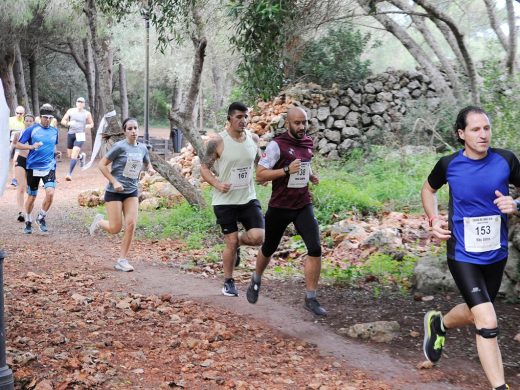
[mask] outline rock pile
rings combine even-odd
[[[325,89],[315,84],[297,84],[284,91],[271,102],[260,104],[260,112],[252,114],[251,128],[266,141],[282,130],[285,122],[285,114],[291,105],[301,106],[307,113],[309,121],[309,133],[315,140],[315,144],[319,153],[331,159],[335,159],[349,154],[354,148],[363,147],[368,143],[381,143],[385,133],[389,131],[397,132],[400,128],[402,118],[419,98],[423,98],[432,106],[439,105],[440,98],[428,76],[416,71],[402,71],[389,69],[385,72],[369,77],[357,85],[344,89],[335,88]]]

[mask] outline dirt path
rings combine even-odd
[[[54,205],[48,216],[49,234],[23,235],[21,224],[15,222],[14,189],[8,188],[0,202],[0,217],[3,223],[0,233],[0,246],[7,251],[5,269],[8,360],[15,373],[18,388],[81,388],[217,388],[406,389],[465,389],[480,388],[470,383],[450,384],[439,370],[417,370],[413,365],[393,358],[385,349],[351,341],[334,333],[329,327],[318,322],[300,306],[289,306],[263,295],[256,306],[247,303],[244,292],[238,299],[220,296],[220,280],[193,276],[161,263],[153,254],[151,242],[139,242],[138,258],[133,261],[137,271],[127,274],[115,272],[112,267],[118,252],[119,238],[102,235],[91,238],[85,230],[95,212],[78,207],[76,197],[80,190],[100,187],[105,183],[96,170],[78,171],[71,183],[63,181],[67,160],[59,164],[58,175],[60,180]],[[468,364],[467,369],[478,371],[475,365]],[[35,210],[41,205],[38,198]]]

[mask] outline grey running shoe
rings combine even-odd
[[[248,287],[246,294],[247,299],[249,303],[254,304],[257,302],[259,295],[260,287],[261,283],[259,282],[255,282],[253,277],[252,275],[251,280],[251,281]]]
[[[103,215],[101,214],[97,214],[94,218],[89,230],[90,235],[93,236],[98,229],[99,227],[99,222],[103,219]]]
[[[231,279],[227,279],[224,283],[224,287],[222,289],[222,294],[225,296],[238,297],[239,295],[238,291],[235,285],[234,280],[232,277]]]
[[[28,221],[25,224],[24,230],[23,230],[25,234],[32,234],[32,223]]]
[[[304,308],[309,311],[318,316],[326,316],[327,314],[326,310],[322,307],[316,298],[307,298],[306,296],[305,301]]]
[[[45,217],[41,217],[41,215],[39,215],[36,219],[36,223],[37,223],[41,232],[47,233],[48,231],[48,229],[46,225]]]
[[[423,351],[425,356],[430,362],[435,363],[440,360],[445,342],[445,337],[446,333],[441,330],[442,314],[438,311],[430,311],[425,314],[424,321],[424,332]]]
[[[237,247],[236,255],[235,266],[236,267],[238,267],[240,263],[241,259],[240,251],[240,247],[241,246]]]
[[[83,151],[82,153],[80,153],[79,157],[80,167],[83,167],[85,165],[86,159],[86,155]]]
[[[25,218],[22,212],[19,212],[17,219],[17,221],[21,222],[25,222]]]
[[[114,267],[117,270],[125,272],[130,272],[134,271],[134,267],[131,265],[129,263],[127,259],[118,259],[118,260]]]

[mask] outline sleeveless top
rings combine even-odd
[[[86,121],[87,117],[87,111],[85,110],[81,111],[75,110],[73,110],[70,114],[69,123],[73,121],[75,122],[69,126],[68,134],[73,134],[83,132],[85,132]]]
[[[215,163],[215,171],[220,182],[225,183],[231,183],[232,187],[227,193],[223,193],[214,188],[213,192],[212,205],[238,205],[245,204],[256,198],[256,194],[254,182],[254,162],[257,155],[258,148],[249,131],[245,131],[246,136],[244,142],[238,142],[233,139],[226,130],[219,133],[223,140],[223,150],[221,155]]]

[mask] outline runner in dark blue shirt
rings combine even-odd
[[[503,366],[497,338],[499,331],[493,302],[499,290],[508,254],[508,242],[507,215],[518,212],[520,203],[509,196],[509,183],[520,188],[520,163],[513,153],[506,150],[490,148],[491,134],[491,125],[485,110],[470,105],[459,112],[454,128],[464,149],[440,159],[424,184],[421,193],[423,205],[431,226],[433,235],[439,239],[447,241],[447,260],[450,271],[465,302],[454,307],[443,317],[439,311],[429,311],[424,318],[425,331],[423,349],[428,360],[435,363],[440,359],[447,329],[471,325],[476,327],[476,342],[479,357],[486,375],[494,389],[504,390],[509,388],[505,383]],[[438,215],[436,191],[446,183],[450,186],[449,213],[447,220]]]
[[[25,204],[25,212],[26,212],[24,233],[28,234],[32,234],[32,219],[31,214],[37,194],[40,180],[43,182],[45,190],[45,198],[36,220],[42,232],[46,233],[48,230],[45,218],[52,204],[56,183],[56,161],[55,156],[60,153],[55,150],[58,143],[58,130],[50,125],[53,118],[54,108],[49,104],[44,104],[40,109],[40,113],[41,123],[26,129],[20,138],[16,146],[19,149],[30,151],[27,157],[26,164],[26,169],[28,192],[28,197]]]

